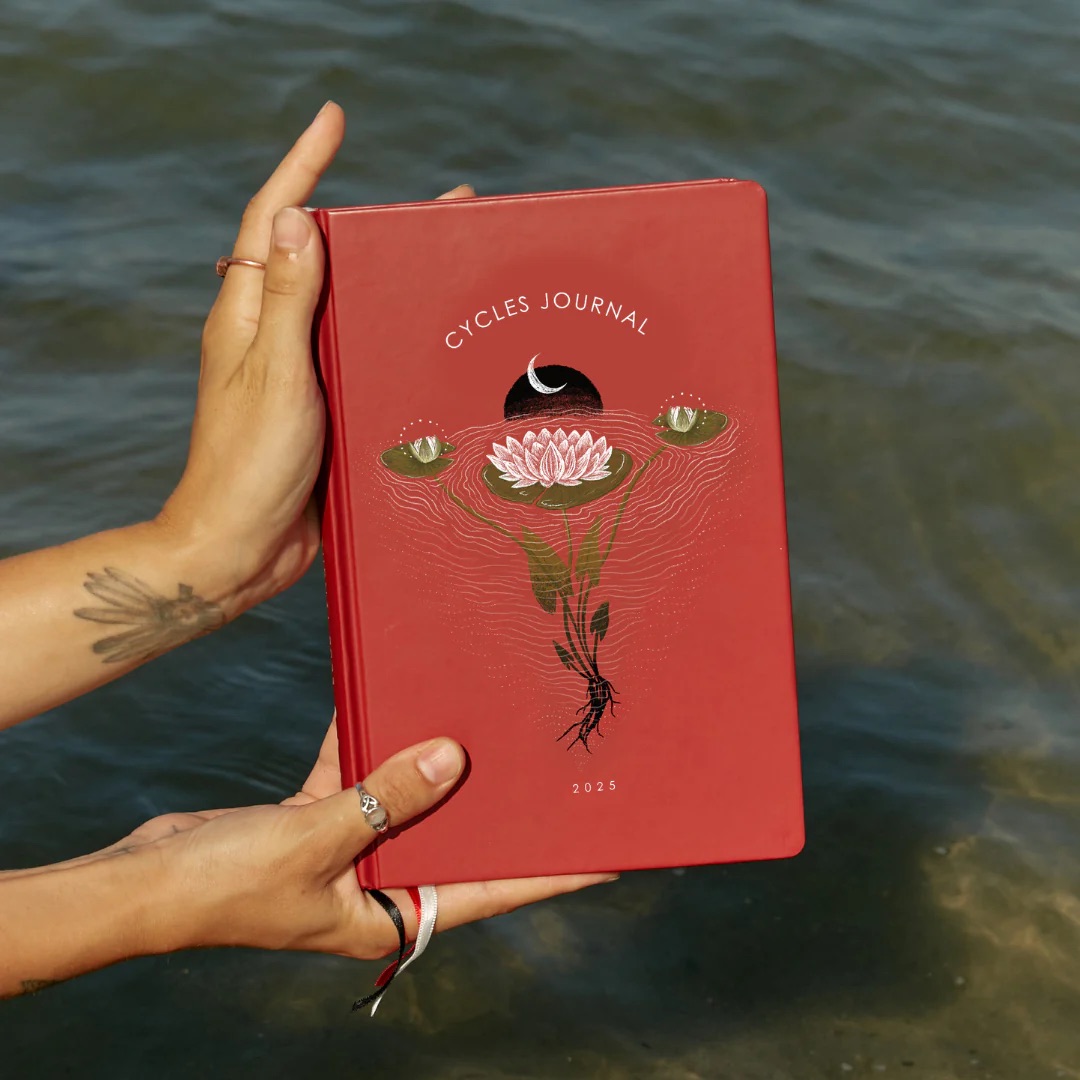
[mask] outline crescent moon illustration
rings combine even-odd
[[[557,387],[551,387],[544,384],[535,371],[535,361],[540,355],[538,352],[529,362],[527,369],[527,377],[529,382],[533,389],[542,394],[554,394],[564,389],[567,384],[565,383]]]

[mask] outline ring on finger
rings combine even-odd
[[[218,259],[215,265],[216,273],[223,279],[232,265],[240,265],[262,270],[266,270],[266,264],[260,261],[244,258],[223,256]]]
[[[387,831],[390,825],[388,813],[375,796],[371,795],[363,786],[362,783],[357,783],[355,787],[361,799],[361,807],[366,823],[377,833],[383,833]]]

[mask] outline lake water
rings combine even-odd
[[[727,175],[758,179],[770,191],[808,822],[808,848],[793,862],[629,875],[618,884],[444,936],[371,1021],[347,1012],[375,969],[329,957],[220,951],[138,960],[0,1007],[3,1076],[220,1077],[270,1076],[708,1078],[928,1077],[1080,1078],[1080,737],[1077,724],[1080,580],[1080,11],[1066,0],[782,0],[768,4],[673,0],[511,2],[195,0],[170,12],[148,0],[6,0],[0,7],[0,549],[5,555],[154,514],[180,474],[194,399],[200,325],[217,287],[212,261],[227,248],[244,202],[326,97],[343,103],[351,119],[348,143],[317,199],[325,205],[428,197],[466,180],[486,194]],[[157,811],[278,799],[304,776],[331,709],[323,583],[317,567],[295,589],[230,626],[82,700],[0,735],[0,866],[50,862],[109,842]]]

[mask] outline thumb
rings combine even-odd
[[[313,316],[322,286],[324,261],[323,247],[315,224],[306,212],[296,207],[285,207],[277,212],[273,221],[271,248],[264,276],[261,312],[257,331],[252,348],[258,354],[267,356],[298,351],[305,357],[309,356]]]
[[[378,801],[387,814],[391,829],[401,826],[433,806],[449,793],[461,776],[465,765],[465,754],[460,745],[449,738],[440,738],[408,748],[396,754],[375,769],[363,782],[364,789]],[[329,830],[328,838],[333,859],[339,863],[351,861],[379,835],[365,820],[359,793],[353,787],[308,805],[322,817],[320,824]]]

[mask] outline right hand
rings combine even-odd
[[[196,563],[201,594],[221,605],[228,619],[287,588],[307,570],[319,550],[320,531],[313,491],[322,461],[325,427],[324,404],[312,359],[312,321],[322,289],[325,255],[316,223],[302,209],[343,142],[345,113],[335,103],[327,103],[245,208],[232,254],[265,263],[265,272],[242,264],[229,269],[204,327],[197,404],[184,476],[157,518],[157,528]],[[439,198],[459,200],[475,193],[462,184]]]
[[[336,728],[332,722],[316,764],[300,793],[281,804],[157,817],[136,830],[115,848],[154,851],[164,863],[168,889],[179,903],[176,921],[167,931],[167,949],[212,945],[234,945],[327,952],[362,959],[384,956],[398,948],[397,934],[387,915],[357,883],[353,860],[376,838],[362,814],[356,790],[340,790]],[[402,825],[437,804],[459,781],[466,758],[459,744],[444,737],[404,749],[379,766],[364,782],[364,787],[381,801],[394,825]],[[511,911],[520,906],[617,878],[610,873],[440,885],[437,931]],[[387,893],[402,911],[410,940],[417,932],[415,913],[404,889],[389,889]]]

